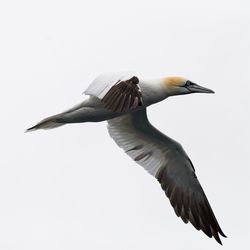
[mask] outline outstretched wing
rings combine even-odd
[[[174,209],[177,216],[181,218],[186,224],[189,220],[197,230],[201,230],[209,237],[214,237],[217,242],[221,244],[219,234],[226,238],[218,223],[201,186],[195,174],[195,171],[191,161],[180,144],[160,132],[149,123],[146,113],[146,109],[144,109],[112,119],[108,121],[108,130],[110,135],[115,141],[119,147],[123,148],[126,153],[140,165],[146,169],[151,174],[157,178],[170,201]]]
[[[141,91],[139,85],[139,79],[132,73],[117,73],[113,74],[112,73],[108,74],[103,74],[96,78],[87,89],[84,93],[88,95],[91,95],[99,98],[107,109],[108,110],[114,112],[125,112],[143,105],[143,101]]]

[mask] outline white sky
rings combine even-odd
[[[215,90],[215,95],[193,95],[173,97],[148,109],[152,124],[181,143],[194,163],[197,174],[222,228],[229,239],[223,239],[223,249],[249,249],[249,190],[249,168],[250,132],[249,103],[250,32],[249,1],[188,0],[120,1],[115,0],[101,1],[86,0],[82,1],[13,1],[9,0],[0,2],[0,47],[1,119],[0,144],[2,153],[0,159],[0,249],[33,250],[56,249],[123,250],[202,249],[222,249],[219,244],[197,231],[190,225],[186,225],[177,217],[157,182],[118,148],[108,136],[105,123],[69,125],[58,129],[27,134],[22,131],[45,117],[61,111],[83,100],[82,92],[99,73],[107,71],[132,70],[145,77],[159,77],[169,75],[180,75]]]

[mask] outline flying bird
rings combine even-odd
[[[212,90],[198,85],[189,80],[182,77],[168,77],[150,80],[145,80],[138,77],[134,73],[128,72],[122,72],[118,73],[110,73],[102,74],[95,79],[84,92],[89,97],[81,103],[66,111],[47,118],[27,130],[31,131],[39,129],[48,129],[55,128],[70,123],[97,122],[107,120],[109,133],[119,147],[121,147],[131,158],[145,169],[158,180],[175,211],[176,215],[186,223],[190,222],[197,230],[202,230],[209,238],[214,237],[217,242],[222,244],[219,235],[226,237],[219,225],[206,196],[197,178],[193,164],[181,145],[179,143],[165,135],[151,125],[147,117],[146,108],[171,96],[195,93],[214,93]]]

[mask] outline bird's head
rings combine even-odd
[[[163,85],[167,92],[169,96],[176,95],[180,95],[194,93],[214,93],[214,91],[210,89],[206,88],[194,83],[191,81],[187,79],[182,77],[178,77],[174,76],[175,77],[169,77],[163,78]]]

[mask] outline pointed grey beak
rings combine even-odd
[[[189,83],[186,87],[191,93],[215,93],[214,91],[208,88],[203,87],[197,84],[190,82]]]

